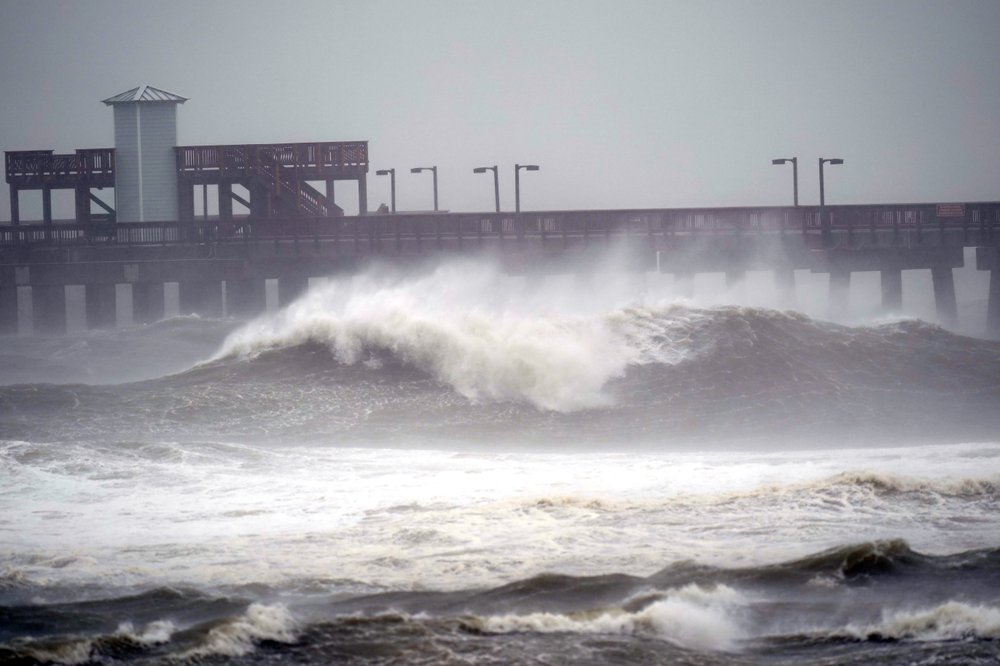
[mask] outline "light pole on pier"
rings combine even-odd
[[[519,181],[519,172],[523,169],[529,171],[539,171],[539,165],[525,165],[515,164],[515,210],[518,215],[520,212],[520,204]]]
[[[376,171],[376,175],[382,176],[386,175],[390,175],[391,201],[391,212],[396,213],[395,176],[395,168],[390,169],[381,169]]]
[[[498,170],[498,166],[494,165],[495,166],[479,167],[473,169],[473,173],[485,173],[491,170],[494,176],[495,204],[496,213],[500,213],[499,189]]]
[[[824,158],[820,157],[818,160],[820,196],[820,221],[822,230],[822,234],[825,244],[829,242],[831,235],[830,224],[825,211],[824,164],[839,165],[844,164],[844,160],[840,158]]]
[[[780,165],[788,163],[791,163],[793,167],[793,196],[794,206],[798,206],[798,190],[797,167],[797,157],[790,158],[779,158],[771,160],[773,165]]]
[[[425,171],[431,171],[433,176],[433,191],[434,211],[438,211],[438,189],[437,166],[433,166],[431,167],[421,167],[411,168],[411,173],[419,173]]]

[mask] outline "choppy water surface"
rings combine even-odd
[[[216,662],[265,663],[996,663],[1000,621],[1000,344],[959,336],[916,320],[847,327],[759,307],[703,306],[600,282],[581,299],[579,286],[523,285],[486,269],[456,264],[406,280],[378,274],[331,282],[284,311],[248,324],[190,318],[65,340],[9,340],[0,382],[0,663]]]

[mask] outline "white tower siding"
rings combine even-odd
[[[136,131],[138,104],[116,104],[114,108],[115,160],[115,204],[117,220],[123,222],[141,221],[139,198],[139,187],[140,177],[138,146],[138,135]]]
[[[116,167],[115,195],[117,220],[121,222],[139,222],[172,221],[178,219],[177,184],[175,149],[177,141],[176,113],[177,105],[184,102],[185,98],[148,86],[141,86],[103,101],[114,108]]]

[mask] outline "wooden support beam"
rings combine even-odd
[[[87,284],[85,288],[85,300],[87,325],[88,329],[105,328],[112,328],[116,325],[117,307],[115,284]]]
[[[74,189],[74,198],[75,220],[78,223],[83,224],[90,221],[90,209],[89,188],[86,184],[78,184]]]
[[[147,282],[134,282],[132,286],[133,310],[133,321],[137,323],[149,323],[157,321],[164,317],[165,307],[165,297],[164,284],[157,282],[153,283]]]
[[[226,315],[238,318],[253,318],[265,312],[266,304],[265,279],[243,279],[231,280],[227,279],[225,283],[226,305]]]
[[[10,335],[16,333],[18,329],[17,287],[0,287],[0,335]]]
[[[179,281],[179,305],[181,314],[197,314],[205,316],[216,317],[222,315],[222,288],[221,281]]]
[[[994,267],[990,272],[987,320],[987,335],[992,338],[996,339],[1000,339],[1000,267]]]
[[[220,219],[231,219],[233,215],[233,210],[232,203],[235,196],[232,191],[232,183],[219,183],[218,188],[218,207]]]
[[[98,197],[91,192],[89,194],[89,200],[95,203],[109,214],[109,215],[114,216],[115,214],[115,210]]]
[[[359,216],[364,216],[368,214],[366,175],[361,173],[358,178],[358,192],[359,212]]]
[[[253,212],[253,207],[251,202],[238,195],[230,190],[230,195],[231,199],[236,201],[246,207],[249,211]],[[231,204],[230,209],[231,211]]]
[[[10,212],[11,222],[13,226],[18,226],[20,221],[19,214],[19,189],[13,184],[9,185],[10,193]]]
[[[66,301],[65,286],[61,285],[44,286],[35,284],[31,288],[31,293],[34,333],[54,335],[63,335],[67,332]]]
[[[47,224],[51,224],[53,219],[52,216],[52,205],[51,188],[45,185],[42,189],[43,220]]]

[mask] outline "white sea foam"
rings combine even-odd
[[[450,263],[424,277],[404,280],[369,275],[348,281],[334,281],[313,290],[278,314],[256,320],[228,337],[217,357],[238,356],[252,357],[270,349],[313,342],[327,345],[341,363],[379,364],[371,356],[386,353],[441,380],[471,400],[521,400],[545,409],[564,412],[610,404],[603,388],[607,381],[623,373],[628,364],[656,359],[667,363],[683,357],[683,350],[663,343],[666,324],[659,318],[621,309],[629,304],[624,292],[606,298],[609,309],[594,308],[593,303],[581,302],[579,291],[566,289],[540,300],[536,294],[526,294],[492,267],[469,263]]]
[[[683,558],[721,567],[755,566],[803,557],[843,544],[901,538],[915,551],[932,555],[995,547],[1000,540],[1000,498],[996,494],[944,495],[884,492],[846,480],[876,474],[921,487],[982,486],[1000,470],[1000,443],[867,450],[713,454],[662,452],[544,454],[361,449],[315,446],[188,443],[162,446],[176,453],[151,459],[124,444],[90,445],[68,442],[17,447],[10,456],[17,475],[0,471],[0,485],[17,490],[0,494],[0,527],[13,536],[0,556],[0,588],[16,596],[58,599],[64,586],[238,585],[250,581],[279,586],[288,581],[330,578],[330,552],[337,553],[336,577],[393,587],[487,587],[552,571],[573,575],[598,575],[614,571],[647,576]],[[79,472],[83,463],[134,473],[114,478]],[[88,524],[87,538],[81,541],[79,525]]]
[[[995,474],[990,476],[957,478],[935,479],[917,478],[886,472],[867,470],[861,470],[842,473],[816,483],[814,487],[852,486],[869,487],[877,492],[896,493],[930,493],[948,497],[963,497],[994,496],[1000,494],[1000,475]]]
[[[929,609],[913,611],[899,611],[886,614],[880,622],[870,626],[851,625],[836,634],[864,640],[875,637],[900,640],[935,641],[974,639],[1000,640],[1000,608],[951,601]]]
[[[514,614],[481,618],[478,622],[484,631],[495,633],[534,632],[542,633],[563,632],[587,633],[636,634],[653,635],[687,648],[705,650],[729,650],[744,635],[737,619],[739,610],[746,600],[742,594],[726,586],[703,588],[696,584],[665,592],[662,598],[635,612],[628,612],[618,608],[567,614],[546,613]]]
[[[131,622],[122,623],[117,630],[116,635],[128,638],[144,645],[155,645],[169,642],[173,634],[176,630],[174,623],[168,620],[162,620],[149,623],[137,631]]]
[[[287,643],[294,643],[296,639],[294,618],[287,608],[281,604],[268,605],[255,603],[249,606],[244,614],[226,621],[210,630],[202,644],[180,655],[181,658],[187,658],[212,655],[238,657],[254,651],[257,642],[265,640]]]

